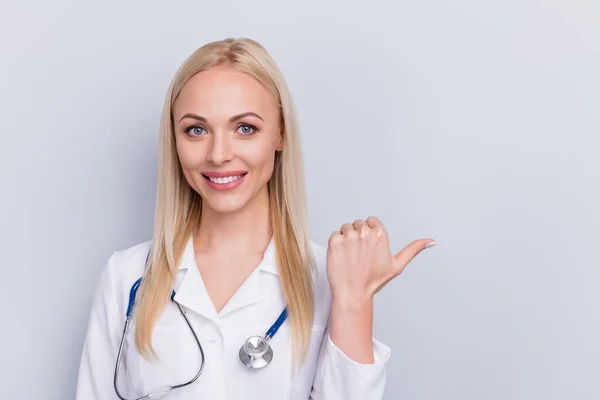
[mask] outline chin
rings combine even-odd
[[[203,207],[207,207],[217,213],[225,214],[232,213],[236,212],[244,208],[248,202],[243,199],[233,199],[229,200],[219,199],[213,199],[209,200],[203,197]]]

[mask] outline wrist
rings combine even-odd
[[[332,295],[331,314],[331,325],[330,338],[335,345],[347,356],[351,359],[362,364],[374,364],[374,356],[372,340],[373,320],[373,296],[342,296],[336,294]]]
[[[354,294],[347,293],[349,294],[332,293],[332,311],[347,312],[354,314],[358,313],[362,313],[366,311],[372,311],[373,307],[373,296],[366,294],[358,295]]]

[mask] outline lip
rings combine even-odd
[[[203,176],[208,186],[212,189],[220,191],[224,191],[231,190],[241,185],[245,180],[247,173],[243,172],[231,174],[229,171],[226,176],[245,174],[241,178],[225,184],[221,184],[212,182],[207,176]],[[237,171],[232,171],[235,172]],[[201,174],[204,175],[206,174]]]
[[[221,171],[223,172],[215,171],[210,171],[204,172],[201,174],[210,177],[222,177],[235,176],[247,173],[247,171],[243,170],[236,170],[232,171]]]

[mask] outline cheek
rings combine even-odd
[[[202,163],[202,153],[199,148],[195,148],[188,143],[182,142],[184,143],[178,142],[176,148],[181,165],[184,170],[194,169]]]
[[[270,174],[272,171],[274,163],[274,158],[275,152],[269,149],[267,149],[263,148],[257,148],[252,151],[246,151],[246,157],[247,163],[254,169],[260,172],[261,175]]]

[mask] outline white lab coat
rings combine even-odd
[[[239,361],[238,351],[248,336],[263,334],[273,324],[285,306],[275,258],[273,239],[270,243],[261,262],[218,314],[205,288],[195,262],[192,237],[190,237],[181,261],[177,277],[175,300],[183,306],[202,343],[206,359],[203,373],[195,382],[184,388],[171,391],[164,399],[200,399],[221,400],[238,399],[283,400],[377,400],[382,399],[385,385],[385,366],[390,355],[390,349],[373,338],[375,364],[360,364],[347,357],[328,337],[331,295],[326,272],[326,249],[311,241],[318,267],[318,274],[315,280],[315,314],[309,353],[299,370],[292,376],[290,327],[287,320],[270,341],[274,354],[272,362],[263,369],[249,370]],[[95,294],[81,360],[76,400],[118,400],[113,388],[113,377],[118,348],[123,330],[130,289],[132,285],[143,273],[150,240],[111,255],[103,271]],[[162,386],[182,383],[194,376],[200,364],[200,354],[189,329],[174,303],[170,302],[153,330],[153,343],[160,361],[148,361],[139,354],[134,343],[135,319],[131,324],[124,346],[122,363],[118,379],[121,392],[131,398],[142,396]]]

